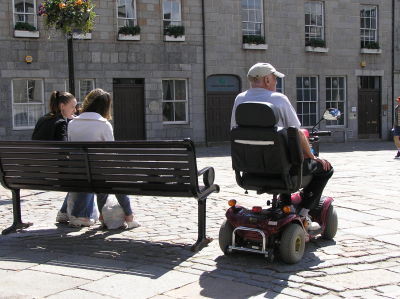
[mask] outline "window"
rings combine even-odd
[[[12,101],[13,129],[26,129],[33,128],[40,117],[44,114],[43,87],[43,81],[39,79],[13,79],[12,82]]]
[[[361,48],[369,48],[373,47],[370,43],[374,44],[378,42],[377,35],[377,6],[363,6],[360,11],[360,30],[361,44]]]
[[[242,32],[243,36],[263,36],[263,4],[262,0],[241,0],[242,22]]]
[[[277,82],[276,87],[276,91],[282,93],[284,93],[284,82],[283,78],[276,77]]]
[[[182,25],[181,22],[181,1],[179,0],[163,0],[163,24],[164,28],[165,28],[171,25],[174,26],[178,26]]]
[[[317,77],[313,76],[307,76],[303,77],[297,77],[296,80],[297,104],[297,113],[302,126],[312,126],[316,124],[317,120],[317,113],[318,91],[318,81]]]
[[[326,77],[326,108],[336,108],[340,110],[342,116],[339,120],[331,121],[327,120],[326,123],[328,125],[344,125],[344,114],[345,116],[346,90],[345,77]]]
[[[324,11],[323,2],[315,1],[310,2],[305,2],[305,37],[306,45],[313,40],[325,40],[324,33]]]
[[[93,79],[79,79],[77,85],[75,81],[75,86],[78,86],[78,92],[76,96],[76,99],[79,104],[81,104],[88,93],[95,88],[95,80]],[[68,91],[69,91],[69,80],[66,80],[65,83],[65,90]]]
[[[136,6],[136,0],[118,0],[117,3],[117,17],[118,29],[122,27],[128,26],[129,27],[133,27],[137,25]]]
[[[162,94],[163,104],[162,102],[163,110],[163,122],[170,123],[187,123],[188,119],[188,110],[187,87],[187,81],[184,79],[169,79],[165,80],[162,80]]]
[[[37,28],[37,22],[36,5],[36,1],[34,0],[13,0],[14,8],[14,26],[18,23],[27,23],[36,28]]]

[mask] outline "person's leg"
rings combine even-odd
[[[100,218],[101,220],[102,209],[106,203],[107,199],[109,195],[107,194],[101,193],[97,193],[99,194],[96,194],[97,201],[97,205],[100,213]]]
[[[67,195],[66,195],[61,208],[60,211],[62,213],[67,213],[67,202],[69,194],[68,192]]]
[[[73,206],[71,214],[72,216],[77,217],[91,218],[92,214],[93,214],[94,202],[94,194],[92,193],[80,193],[74,192],[69,194],[72,196]]]
[[[116,197],[126,216],[128,216],[132,215],[132,211],[130,203],[130,200],[128,196],[124,194],[115,194]]]
[[[311,181],[303,190],[303,196],[301,206],[306,209],[311,210],[316,207],[322,195],[322,193],[327,183],[333,174],[333,167],[328,171],[323,170],[322,164],[312,160],[312,163],[316,163],[316,168],[313,172],[313,177]]]
[[[69,194],[68,192],[64,199],[61,209],[58,212],[56,218],[56,222],[62,223],[66,223],[70,220],[69,219],[67,212],[67,203]]]

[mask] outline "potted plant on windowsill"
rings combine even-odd
[[[140,40],[140,26],[138,25],[134,26],[124,26],[119,28],[118,33],[118,40]]]
[[[185,41],[185,30],[184,26],[180,25],[169,25],[164,28],[164,40],[167,41]]]
[[[381,50],[378,42],[375,42],[371,41],[369,42],[365,42],[365,43],[361,45],[361,48],[360,53],[367,54],[378,54],[382,53],[382,50]]]
[[[259,35],[243,35],[243,49],[259,50],[263,50],[268,49],[268,45],[266,43],[265,45],[265,40],[263,36]]]
[[[306,52],[314,52],[325,53],[329,51],[329,48],[326,48],[326,44],[325,40],[315,38],[317,39],[314,39],[306,40],[305,47]]]
[[[14,31],[14,36],[17,37],[23,37],[38,38],[39,36],[39,32],[36,28],[36,27],[26,22],[18,22],[15,24]]]

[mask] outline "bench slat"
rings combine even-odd
[[[45,172],[31,172],[25,171],[23,172],[15,171],[5,173],[6,177],[30,178],[49,178],[54,179],[52,178],[63,179],[69,179],[86,180],[87,182],[87,174],[85,173],[67,173]]]
[[[186,155],[181,156],[179,155],[147,155],[143,154],[139,155],[140,154],[133,155],[127,154],[123,154],[117,153],[119,154],[89,154],[89,160],[92,161],[101,161],[105,160],[114,161],[149,161],[188,161],[188,156]]]
[[[64,173],[87,173],[86,168],[80,167],[60,167],[59,165],[49,166],[41,166],[23,165],[19,165],[7,164],[3,167],[3,171],[6,173],[9,171],[19,171],[26,172],[24,171],[33,172],[45,172]]]
[[[94,183],[99,180],[112,181],[129,181],[150,182],[173,182],[186,183],[190,183],[190,177],[165,176],[157,176],[125,175],[127,174],[121,175],[112,175],[106,174],[108,175],[93,175],[92,178],[94,182]]]
[[[184,170],[176,169],[170,169],[162,168],[164,169],[148,168],[130,168],[126,167],[112,168],[102,167],[96,168],[98,167],[92,167],[91,172],[93,175],[98,174],[105,174],[103,173],[111,174],[140,174],[147,175],[151,174],[158,175],[172,175],[187,176],[191,175],[189,169],[182,169]]]
[[[175,162],[177,163],[169,162],[156,161],[150,162],[152,161],[141,162],[119,161],[94,161],[90,162],[91,167],[128,167],[147,168],[151,169],[152,168],[157,169],[162,168],[185,169],[189,169],[189,165],[191,165],[187,162]]]
[[[86,164],[84,160],[77,161],[57,160],[38,160],[20,159],[16,160],[8,159],[2,159],[3,167],[12,166],[12,165],[17,166],[17,165],[24,166],[52,166],[67,167],[71,166],[82,167]]]

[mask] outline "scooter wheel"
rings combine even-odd
[[[228,247],[228,246],[232,245],[232,234],[234,229],[232,225],[226,220],[225,219],[221,226],[219,232],[219,245],[221,249],[226,255],[229,254]]]
[[[305,233],[303,228],[297,224],[293,223],[289,224],[283,232],[281,237],[279,249],[280,257],[285,263],[292,264],[299,262],[302,258],[304,254],[305,246]]]
[[[338,225],[338,219],[336,211],[332,205],[330,205],[330,206],[327,213],[327,220],[324,232],[322,234],[322,238],[326,239],[327,240],[332,240],[336,234]]]

